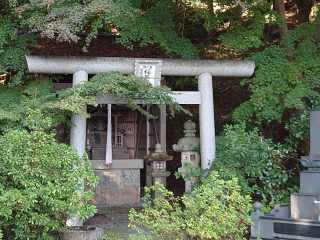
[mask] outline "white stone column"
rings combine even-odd
[[[71,118],[72,124],[70,132],[70,146],[74,148],[81,157],[85,152],[86,148],[86,119],[78,115],[72,114]],[[88,81],[88,75],[85,71],[81,70],[73,74],[73,87],[78,84],[82,84],[87,81]],[[79,216],[78,215],[70,219],[67,220],[67,225],[70,226],[82,226],[84,222],[79,220]],[[84,107],[87,108],[86,104]],[[81,179],[78,181],[82,181]]]
[[[72,114],[71,119],[72,122],[72,126],[70,132],[70,146],[74,148],[81,157],[85,151],[86,145],[86,119],[82,118],[81,116]],[[87,81],[88,81],[88,75],[85,71],[81,70],[73,74],[73,83],[72,85],[73,87],[78,84],[82,84]]]
[[[210,168],[209,163],[212,162],[215,157],[216,146],[215,145],[215,126],[214,115],[213,94],[212,75],[209,73],[204,73],[199,76],[198,81],[198,89],[201,95],[201,103],[199,106],[200,144],[201,154],[201,168],[203,169]]]

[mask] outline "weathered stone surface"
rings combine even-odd
[[[303,194],[299,193],[297,194],[291,194],[291,218],[298,219],[302,219],[319,220],[319,208],[317,204],[315,204],[315,201],[317,201],[317,194]]]
[[[320,194],[320,188],[319,184],[315,184],[320,182],[320,171],[313,171],[307,170],[309,171],[304,171],[300,172],[300,189],[299,193],[316,194]]]
[[[121,184],[121,170],[95,170],[95,175],[99,177],[99,186],[103,185],[104,186],[117,186]]]
[[[126,186],[135,186],[139,187],[140,185],[140,170],[137,170],[131,169],[129,170],[121,170],[121,185]]]
[[[101,205],[102,203],[101,193],[101,189],[99,186],[97,187],[93,190],[94,194],[91,198],[89,202],[89,204],[96,205]]]
[[[130,74],[134,73],[134,66],[135,58],[105,57],[75,57],[53,56],[26,56],[29,73],[40,73],[63,74],[72,74],[80,70],[84,70],[89,74],[95,74],[103,72],[118,71],[124,74]],[[242,61],[236,60],[232,61],[228,60],[209,60],[187,59],[156,59],[162,61],[162,76],[197,76],[205,73],[209,73],[215,76],[249,77],[253,74],[255,66],[254,61]]]
[[[83,227],[79,229],[75,230],[69,230],[60,234],[62,240],[83,240],[81,239],[90,240],[97,240],[102,237],[103,237],[104,233],[103,229],[95,227],[90,227],[86,226],[88,227]],[[86,229],[83,229],[84,228]]]
[[[147,174],[148,175],[155,178],[158,177],[166,178],[166,177],[170,176],[170,171],[148,171]]]
[[[140,187],[127,186],[125,187],[107,187],[101,188],[102,194],[102,204],[107,206],[111,206],[132,205],[136,205],[140,203]]]
[[[104,169],[106,170],[100,169],[102,170],[94,170],[95,175],[99,177],[99,182],[97,187],[94,191],[94,196],[90,199],[89,203],[93,205],[100,206],[111,206],[132,205],[136,205],[140,203],[140,169]]]

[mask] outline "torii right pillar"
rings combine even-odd
[[[200,133],[201,163],[201,169],[209,168],[212,162],[215,157],[215,152],[216,148],[215,143],[215,134],[206,134],[207,131],[211,130],[215,131],[214,111],[213,92],[212,75],[209,73],[204,73],[198,76],[198,91],[201,92],[201,103],[199,106],[199,113]]]

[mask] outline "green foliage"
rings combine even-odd
[[[83,33],[88,34],[87,45],[100,32],[111,31],[111,29],[118,29],[119,42],[130,47],[130,41],[140,41],[141,45],[157,43],[166,50],[171,55],[178,54],[185,58],[194,58],[197,54],[196,49],[191,43],[189,39],[180,38],[175,31],[175,26],[172,13],[176,10],[172,1],[139,1],[133,0],[111,1],[94,0],[90,1],[80,1],[76,0],[66,1],[33,1],[23,4],[14,0],[8,2],[17,19],[21,25],[21,27],[40,34],[46,37],[52,38],[56,37],[60,41],[76,41],[80,38],[76,34]],[[142,14],[140,8],[142,4],[148,4],[148,8]]]
[[[87,114],[81,106],[85,103],[95,105],[97,105],[96,100],[97,94],[103,95],[106,94],[114,94],[115,101],[124,100],[128,107],[134,110],[136,109],[145,114],[151,117],[153,116],[144,110],[139,104],[135,103],[135,99],[139,99],[142,101],[142,105],[161,104],[166,104],[171,111],[171,114],[174,115],[175,111],[182,111],[185,113],[190,114],[187,110],[183,109],[178,103],[174,102],[172,93],[170,89],[166,87],[153,87],[146,78],[137,77],[133,75],[125,76],[117,72],[105,73],[97,74],[86,83],[77,85],[74,87],[60,92],[60,100],[55,106],[61,109],[71,110],[74,113],[86,116]]]
[[[108,228],[104,230],[104,236],[97,239],[100,240],[112,240],[125,239],[125,235],[124,234],[120,229]]]
[[[299,141],[301,141],[305,139],[309,139],[310,133],[310,111],[306,110],[302,111],[304,112],[298,112],[293,115],[285,125],[285,129],[289,132],[289,136],[286,139],[287,144],[294,149],[298,148]],[[309,149],[306,150],[309,151]]]
[[[174,96],[169,88],[165,87],[153,87],[146,79],[133,76],[134,75],[126,76],[116,72],[97,74],[86,83],[77,85],[75,87],[60,91],[56,93],[51,91],[52,85],[50,81],[44,80],[31,81],[27,86],[19,86],[12,88],[4,84],[0,84],[0,93],[2,97],[0,100],[0,132],[4,132],[10,129],[23,129],[23,122],[26,117],[28,108],[38,108],[43,112],[50,116],[53,122],[53,126],[57,126],[61,122],[69,122],[70,113],[79,114],[84,117],[88,117],[88,114],[83,106],[84,104],[97,105],[96,96],[106,94],[113,94],[115,100],[124,100],[128,107],[135,109],[151,117],[154,117],[142,108],[143,105],[148,105],[156,103],[161,104],[166,104],[169,108],[173,117],[176,111],[182,111],[188,114],[191,114],[172,99]],[[135,104],[135,100],[139,98],[142,101],[142,105]]]
[[[0,73],[7,73],[10,77],[10,85],[13,86],[20,85],[23,81],[23,77],[26,72],[26,66],[25,55],[28,55],[30,53],[27,47],[35,45],[35,36],[32,34],[25,34],[21,36],[18,35],[18,29],[19,25],[12,20],[10,15],[0,15]]]
[[[320,82],[320,72],[319,43],[315,37],[317,33],[317,25],[313,23],[308,23],[297,26],[294,30],[288,32],[283,41],[286,43],[286,47],[274,46],[267,48],[263,51],[255,54],[250,58],[256,62],[257,68],[255,72],[254,78],[245,80],[241,83],[247,85],[252,92],[251,99],[241,105],[233,112],[233,118],[237,121],[248,121],[259,125],[264,121],[269,123],[273,121],[281,122],[283,113],[291,109],[300,109],[300,112],[308,111],[313,108],[318,107],[320,98],[319,90]],[[309,131],[305,129],[306,125],[306,121],[295,121],[300,116],[297,116],[288,123],[287,129],[295,131],[296,138],[306,138]],[[294,61],[288,60],[288,54],[292,53]],[[297,140],[290,138],[288,142],[295,144]],[[297,128],[306,130],[301,131]]]
[[[5,84],[0,84],[0,93],[1,97],[0,102],[0,131],[1,133],[5,132],[10,129],[20,129],[20,130],[24,128],[24,122],[28,113],[28,108],[35,109],[39,109],[43,112],[46,112],[47,116],[51,116],[50,117],[53,123],[52,126],[55,127],[58,123],[63,122],[68,122],[70,113],[70,110],[66,111],[55,106],[58,101],[57,94],[51,91],[52,85],[50,81],[40,80],[30,82],[24,86],[11,87]]]
[[[277,13],[273,10],[271,10],[271,2],[265,1],[260,1],[259,4],[253,4],[249,2],[244,1],[240,2],[241,14],[241,21],[230,20],[230,27],[226,31],[226,33],[221,35],[219,38],[223,45],[227,47],[228,49],[237,51],[238,52],[243,52],[249,50],[259,49],[263,43],[263,32],[266,23],[273,25],[280,22],[275,19],[279,19]],[[241,7],[241,3],[243,4]]]
[[[280,144],[276,145],[269,139],[261,139],[257,129],[250,131],[246,131],[243,123],[242,125],[226,126],[222,135],[217,138],[217,150],[216,157],[212,164],[212,169],[218,171],[221,177],[226,180],[233,177],[237,177],[242,190],[244,194],[255,194],[267,202],[269,206],[273,206],[278,203],[285,202],[290,202],[290,194],[298,190],[296,186],[292,186],[290,180],[292,176],[291,172],[285,170],[284,161],[289,153],[287,149]]]
[[[240,105],[233,113],[233,118],[237,121],[247,121],[259,124],[264,120],[270,122],[273,120],[281,121],[282,113],[290,103],[291,107],[294,103],[293,99],[286,98],[288,93],[293,89],[294,85],[287,81],[286,77],[293,73],[294,69],[286,58],[284,50],[278,46],[271,46],[262,52],[255,54],[252,58],[256,63],[257,69],[256,69],[254,78],[242,81],[242,85],[247,84],[252,92],[251,99],[248,101]],[[301,101],[296,101],[296,106],[301,108]],[[299,100],[300,90],[299,95],[293,96],[298,100]]]
[[[154,185],[150,188],[145,188],[146,194],[144,198],[146,202],[143,206],[143,210],[139,212],[132,208],[129,215],[130,225],[140,233],[144,231],[142,227],[146,227],[152,235],[145,235],[143,239],[234,239],[245,239],[244,235],[247,231],[247,228],[250,223],[250,216],[247,214],[250,210],[250,197],[242,195],[236,178],[226,181],[220,178],[218,172],[212,171],[208,178],[204,180],[202,185],[196,188],[194,192],[194,196],[186,196],[175,198],[172,193],[159,184]],[[160,191],[163,196],[157,199],[151,199],[151,191],[155,190]],[[180,202],[185,206],[181,208]]]
[[[90,166],[90,162],[86,154],[81,157],[70,147],[64,144],[57,143],[54,139],[54,133],[46,133],[51,124],[50,118],[44,118],[39,110],[28,110],[29,114],[24,123],[31,130],[10,130],[0,138],[0,225],[6,239],[37,239],[50,239],[50,233],[55,230],[63,230],[67,219],[79,215],[80,218],[85,219],[91,217],[95,212],[95,207],[87,204],[93,193],[90,190],[84,191],[84,182],[87,189],[96,186],[97,180]]]
[[[244,123],[236,125],[226,125],[221,135],[216,137],[216,157],[212,162],[210,169],[200,170],[199,166],[195,167],[191,164],[186,164],[183,166],[187,169],[187,173],[174,173],[177,178],[182,177],[186,180],[197,179],[193,187],[201,186],[206,179],[209,173],[213,171],[217,171],[222,179],[229,180],[237,178],[243,195],[250,195],[262,201],[265,205],[263,209],[266,213],[270,211],[270,208],[279,203],[290,202],[290,195],[299,190],[294,182],[292,169],[286,169],[285,165],[286,163],[290,165],[290,161],[294,161],[294,166],[297,159],[293,157],[289,157],[295,149],[288,147],[288,145],[274,144],[271,139],[264,139],[264,137],[259,135],[257,127],[251,131],[247,131]]]

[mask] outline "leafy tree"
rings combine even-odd
[[[170,54],[179,54],[183,57],[188,58],[194,57],[197,53],[194,47],[188,39],[179,37],[175,30],[173,14],[176,10],[174,2],[170,0],[160,1],[155,1],[149,0],[145,1],[129,0],[115,1],[107,0],[75,0],[67,1],[63,0],[55,1],[51,0],[47,1],[22,1],[10,0],[3,3],[5,10],[5,14],[11,17],[19,25],[19,29],[23,29],[27,32],[33,32],[42,36],[50,38],[57,38],[58,41],[77,41],[80,37],[76,34],[83,33],[89,34],[86,39],[87,45],[100,32],[105,32],[110,33],[112,29],[116,29],[120,37],[118,41],[129,46],[131,41],[140,41],[141,45],[153,43],[157,43],[166,50]],[[140,9],[143,4],[146,5],[144,9]]]
[[[87,204],[93,194],[89,189],[96,186],[98,180],[90,166],[90,162],[87,155],[80,156],[69,146],[57,143],[53,137],[55,133],[46,133],[51,126],[51,122],[50,118],[44,118],[39,110],[34,111],[29,108],[27,117],[23,125],[30,130],[10,130],[0,138],[0,224],[0,228],[3,232],[5,239],[50,239],[50,232],[63,230],[67,219],[78,215],[81,219],[86,219],[92,216],[95,212],[95,207]],[[84,190],[84,182],[87,190]]]
[[[30,79],[30,76],[24,76],[26,74],[26,66],[25,55],[28,55],[30,53],[27,47],[35,45],[35,36],[31,33],[20,36],[17,35],[19,25],[11,19],[10,15],[4,15],[0,14],[0,73],[5,73],[8,75],[9,85],[12,86],[20,85],[23,77],[27,80]]]
[[[318,17],[313,22],[300,24],[292,30],[287,31],[282,40],[283,45],[274,45],[254,54],[250,59],[255,60],[257,67],[254,78],[245,80],[241,83],[247,85],[252,92],[251,99],[243,104],[233,113],[234,119],[241,121],[246,121],[253,122],[260,125],[264,122],[271,123],[275,121],[281,122],[290,118],[299,119],[304,112],[319,106],[320,95],[319,92],[319,52],[319,43],[317,39],[318,31]],[[299,139],[308,138],[307,134],[298,136],[298,133],[308,133],[308,126],[301,122],[300,126],[291,127],[294,120],[287,121],[287,129],[292,130],[289,141],[295,149]],[[284,113],[287,113],[288,117],[284,117]]]

